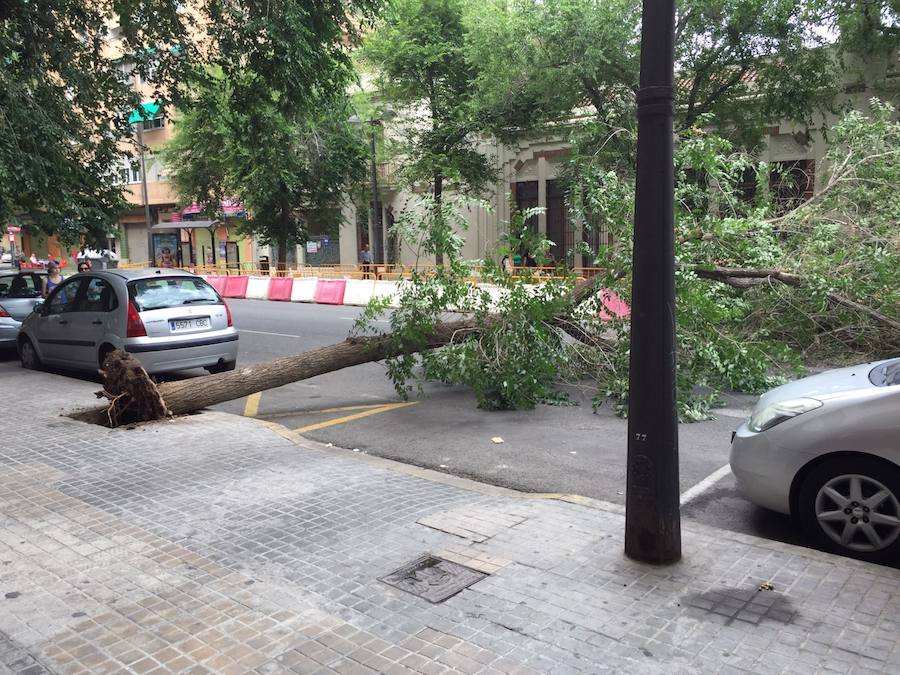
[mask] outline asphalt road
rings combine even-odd
[[[594,414],[590,406],[591,391],[570,389],[574,406],[539,405],[532,411],[489,412],[478,409],[473,395],[464,388],[428,383],[405,402],[397,395],[381,364],[364,364],[216,407],[231,413],[252,415],[282,424],[318,441],[516,489],[534,492],[578,494],[624,504],[627,423],[604,407]],[[731,431],[741,423],[754,397],[734,395],[713,421],[681,425],[679,433],[682,494],[703,482],[709,485],[682,508],[683,517],[718,527],[801,544],[788,518],[753,506],[736,494],[731,475],[721,469],[727,465]],[[353,307],[232,300],[229,304],[240,333],[239,367],[338,342],[348,334],[361,310]],[[14,352],[0,353],[0,368],[16,367]],[[179,374],[174,377],[188,377],[206,374],[198,370]],[[706,479],[717,472],[723,477],[715,481]]]

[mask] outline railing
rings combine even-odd
[[[415,275],[430,277],[437,275],[439,267],[432,265],[410,265],[396,264],[374,265],[332,265],[288,267],[278,265],[262,268],[255,263],[246,262],[227,265],[191,265],[173,268],[201,275],[211,276],[220,275],[278,276],[298,278],[311,277],[325,279],[371,279],[397,281],[410,279]],[[524,283],[538,283],[549,280],[559,280],[574,277],[578,282],[605,273],[604,268],[582,267],[569,268],[547,267],[513,267],[510,275]],[[485,281],[484,266],[471,266],[468,280],[474,282]],[[149,262],[119,263],[119,269],[134,269],[151,267]]]

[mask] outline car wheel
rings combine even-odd
[[[211,374],[214,374],[232,371],[236,369],[236,361],[230,361],[226,362],[221,362],[213,366],[208,367],[204,368]]]
[[[39,370],[41,367],[41,361],[33,344],[29,338],[25,337],[19,341],[19,355],[21,364],[23,368],[31,370]]]
[[[887,461],[872,457],[857,456],[834,458],[816,467],[804,480],[798,496],[798,515],[804,531],[813,536],[820,545],[846,555],[876,562],[900,558],[900,469]]]

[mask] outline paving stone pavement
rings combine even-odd
[[[317,445],[258,421],[220,413],[207,413],[131,429],[107,430],[59,417],[60,407],[89,399],[96,384],[25,372],[0,376],[0,391],[16,394],[17,406],[4,412],[0,451],[0,673],[485,673],[729,673],[900,672],[900,571],[688,523],[683,524],[683,562],[656,568],[622,556],[624,517],[618,507],[586,499],[542,499]],[[487,575],[437,605],[379,580],[426,553]],[[429,588],[448,579],[437,567],[435,575],[411,579],[411,586]]]

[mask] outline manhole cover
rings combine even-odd
[[[483,573],[449,561],[429,555],[425,555],[387,575],[379,580],[404,591],[419,596],[433,603],[442,602],[487,576]]]

